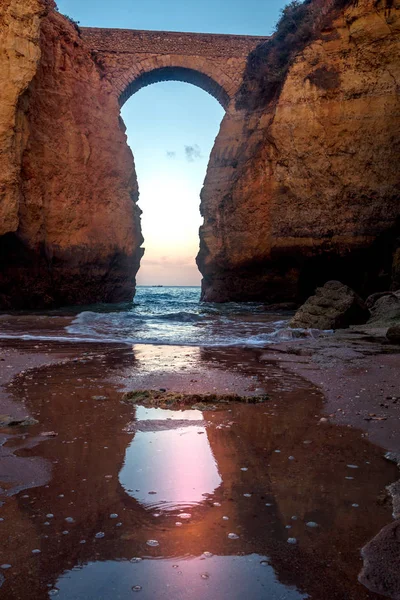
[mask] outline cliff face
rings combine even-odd
[[[25,69],[16,69],[17,77],[9,82],[10,107],[13,102],[15,126],[9,124],[7,132],[10,149],[5,158],[11,166],[2,187],[6,217],[2,222],[4,236],[0,237],[0,305],[4,307],[38,307],[48,305],[131,300],[134,294],[135,276],[141,256],[140,212],[135,203],[138,194],[132,154],[127,145],[123,123],[120,119],[118,101],[73,24],[48,6],[46,15],[40,3],[29,0],[19,4],[21,9],[9,10],[17,24],[7,28],[11,47],[16,46],[15,29],[20,31],[26,54],[22,60]],[[9,59],[10,70],[17,59]]]
[[[20,142],[15,134],[17,118],[17,106],[19,98],[26,89],[35,74],[40,55],[40,19],[44,12],[44,4],[39,0],[29,0],[23,4],[17,0],[3,0],[0,9],[0,88],[1,92],[0,111],[0,235],[17,230],[18,224],[18,211],[20,200],[19,176],[21,157],[21,147]]]
[[[202,194],[201,210],[204,217],[198,263],[203,276],[203,299],[211,301],[248,300],[283,301],[307,296],[319,285],[330,279],[338,279],[353,286],[361,293],[389,288],[393,255],[399,230],[400,202],[399,160],[400,156],[400,1],[360,0],[333,15],[329,26],[295,58],[279,96],[257,110],[231,107],[224,119],[212,155]]]

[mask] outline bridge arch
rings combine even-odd
[[[154,68],[137,75],[126,87],[119,97],[121,108],[130,97],[144,87],[156,83],[167,81],[180,81],[194,85],[204,90],[214,97],[221,105],[226,110],[231,99],[229,94],[224,87],[217,82],[214,78],[205,73],[195,69],[182,66],[166,66]]]

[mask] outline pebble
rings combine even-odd
[[[182,526],[182,522],[175,522],[175,525],[178,527]]]
[[[293,515],[291,518],[291,520],[295,521],[299,519],[298,518],[296,515]]]
[[[155,547],[159,546],[159,542],[156,540],[149,539],[151,540],[147,540],[146,544],[151,547]]]
[[[10,568],[11,568],[12,565],[10,564],[2,564],[0,567],[1,569],[6,570]]]
[[[288,541],[288,543],[293,545],[297,543],[297,539],[295,538],[288,538],[287,543]]]
[[[354,480],[354,477],[348,476],[346,476],[345,479],[348,480]]]
[[[229,520],[229,517],[225,515],[221,518],[226,521]]]
[[[204,551],[206,552],[203,552],[203,556],[206,558],[210,558],[214,555],[210,552],[208,551]]]
[[[109,515],[110,519],[114,519],[118,518],[118,514],[114,513],[113,513]]]
[[[64,535],[68,535],[69,533],[69,531],[65,530],[61,533]]]
[[[317,528],[319,525],[315,522],[314,522],[311,521],[306,523],[306,526],[310,528]]]
[[[59,594],[59,589],[57,588],[53,588],[49,590],[48,595],[53,597]]]
[[[352,507],[358,508],[359,506],[359,504],[355,503],[354,504],[353,502]]]
[[[218,507],[222,506],[221,505],[221,503],[217,502],[215,502],[214,501],[213,506]]]
[[[253,495],[249,493],[244,493],[243,496],[246,497],[250,497]]]
[[[247,467],[243,467],[242,466],[241,471],[248,471],[248,468]]]
[[[45,516],[48,518],[53,518],[54,516],[54,514],[50,513],[49,513]]]
[[[66,519],[65,517],[65,521],[69,523],[74,523],[74,519],[71,517],[67,517]]]
[[[289,456],[288,459],[291,460],[295,460],[295,457],[293,456]]]
[[[264,560],[262,560],[261,562],[260,560],[260,565],[263,566],[267,566],[269,565],[268,561]]]
[[[100,539],[105,537],[105,533],[103,532],[99,532],[95,534],[95,538],[97,539]]]
[[[41,553],[41,550],[39,549],[34,549],[33,551],[32,549],[32,554],[37,554]]]
[[[234,539],[233,540],[239,539],[239,536],[237,534],[233,533],[228,533],[228,536],[226,536],[230,539]]]
[[[353,469],[358,469],[359,467],[357,465],[349,464],[348,463],[347,467]]]
[[[142,561],[142,558],[138,557],[134,557],[130,559],[130,562],[134,564],[137,563],[138,563]]]

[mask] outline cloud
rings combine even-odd
[[[171,159],[177,158],[176,157],[176,152],[174,151],[166,151],[166,156]]]
[[[190,162],[194,162],[194,161],[202,158],[201,151],[198,145],[194,144],[195,145],[185,145],[184,150],[185,148],[185,153],[186,159]]]

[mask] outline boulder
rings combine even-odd
[[[363,301],[352,289],[338,281],[329,281],[322,287],[317,289],[315,295],[310,297],[300,308],[290,322],[290,326],[296,328],[337,329],[350,327],[350,325],[363,324],[367,321],[370,315],[369,311]]]
[[[363,548],[361,553],[363,558],[364,564],[363,569],[359,577],[359,581],[371,591],[393,599],[400,600],[400,521],[398,520],[393,523],[383,528],[377,536]]]
[[[390,326],[386,334],[387,339],[392,343],[399,344],[400,344],[400,324],[398,325]]]
[[[368,322],[368,325],[371,324],[375,326],[388,327],[399,324],[400,326],[400,290],[384,296],[380,297],[370,309],[371,317]]]

